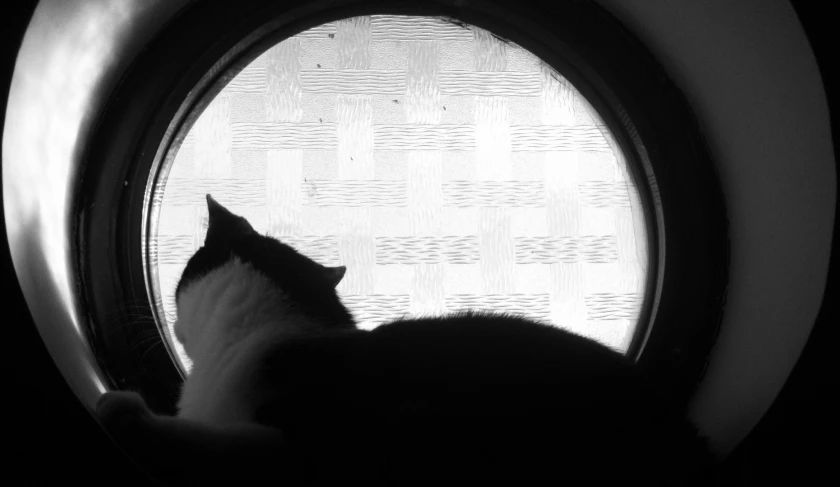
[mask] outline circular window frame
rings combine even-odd
[[[585,2],[559,2],[548,15],[510,0],[474,4],[461,0],[375,2],[351,0],[336,2],[272,2],[268,0],[243,0],[234,5],[218,0],[192,2],[180,12],[140,54],[112,96],[96,128],[84,165],[76,206],[76,240],[82,302],[88,317],[87,332],[99,364],[115,388],[138,390],[156,411],[173,414],[183,376],[167,346],[136,348],[153,331],[160,334],[149,285],[155,270],[146,265],[148,232],[157,216],[150,212],[153,183],[165,181],[172,157],[204,106],[246,65],[278,41],[317,25],[344,18],[374,14],[438,16],[486,29],[527,49],[566,77],[599,113],[626,157],[643,205],[648,237],[649,260],[647,284],[639,328],[627,353],[660,384],[676,407],[685,405],[701,379],[720,324],[727,282],[728,250],[724,202],[710,156],[687,102],[646,49],[600,6]]]

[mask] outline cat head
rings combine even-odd
[[[353,327],[351,315],[341,303],[335,290],[346,272],[345,266],[331,267],[323,266],[276,239],[257,233],[246,219],[231,212],[207,194],[209,220],[206,237],[203,245],[188,261],[176,289],[176,300],[178,311],[178,321],[175,326],[176,336],[185,346],[201,323],[226,311],[212,308],[220,306],[224,299],[233,300],[225,304],[226,308],[237,305],[268,308],[270,304],[281,304],[284,313],[324,327],[342,328]],[[184,317],[193,317],[188,324],[183,321]]]

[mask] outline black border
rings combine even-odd
[[[376,13],[395,13],[451,17],[489,30],[528,49],[556,68],[594,105],[615,136],[637,178],[648,178],[648,184],[638,184],[649,222],[657,222],[649,231],[651,255],[661,256],[648,272],[657,274],[651,294],[659,299],[649,305],[655,314],[647,335],[630,346],[639,363],[667,390],[675,407],[684,407],[701,378],[720,323],[728,272],[727,224],[723,199],[709,154],[687,102],[646,49],[600,6],[586,1],[545,4],[530,0],[501,0],[473,5],[461,0],[417,1],[390,1],[342,0],[329,2],[242,0],[233,3],[220,0],[193,2],[183,9],[139,55],[106,106],[86,156],[76,207],[77,220],[76,243],[83,301],[89,318],[87,330],[97,358],[115,388],[139,390],[156,412],[173,413],[181,378],[166,348],[132,349],[156,324],[136,321],[136,310],[126,310],[126,304],[138,305],[149,317],[153,313],[147,294],[139,230],[144,224],[148,174],[157,168],[188,113],[219,90],[233,72],[214,78],[227,62],[243,67],[248,59],[285,36],[339,18]]]

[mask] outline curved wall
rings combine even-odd
[[[692,415],[722,454],[731,451],[760,420],[785,382],[805,344],[820,307],[827,277],[836,199],[836,173],[826,97],[814,54],[792,6],[785,0],[700,1],[692,0],[598,0],[651,50],[692,104],[716,162],[728,212],[731,248],[729,288],[721,330],[706,374],[692,405]]]
[[[730,451],[760,419],[782,386],[803,347],[820,306],[827,272],[836,192],[836,178],[825,96],[814,58],[794,11],[785,0],[694,1],[690,0],[599,0],[653,51],[693,105],[717,162],[731,224],[731,277],[723,326],[706,376],[693,403],[692,414],[722,453]],[[75,294],[70,212],[71,182],[80,166],[84,140],[90,135],[97,114],[130,61],[165,21],[188,1],[44,0],[38,5],[18,57],[8,105],[3,148],[3,193],[7,228],[14,265],[30,310],[48,349],[73,390],[89,409],[104,389],[101,372],[80,332],[83,321]]]

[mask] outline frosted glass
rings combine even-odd
[[[160,208],[153,247],[160,276],[154,291],[160,307],[173,317],[175,285],[189,257],[201,245],[206,227],[205,193],[210,193],[225,206],[249,219],[257,230],[278,238],[325,265],[346,265],[349,271],[337,290],[363,329],[403,316],[425,315],[469,308],[508,310],[550,322],[626,351],[638,321],[649,257],[641,205],[623,156],[597,113],[569,82],[522,47],[503,42],[483,30],[425,17],[372,16],[353,18],[320,26],[276,44],[244,69],[207,107],[178,151],[166,184],[157,189]]]

